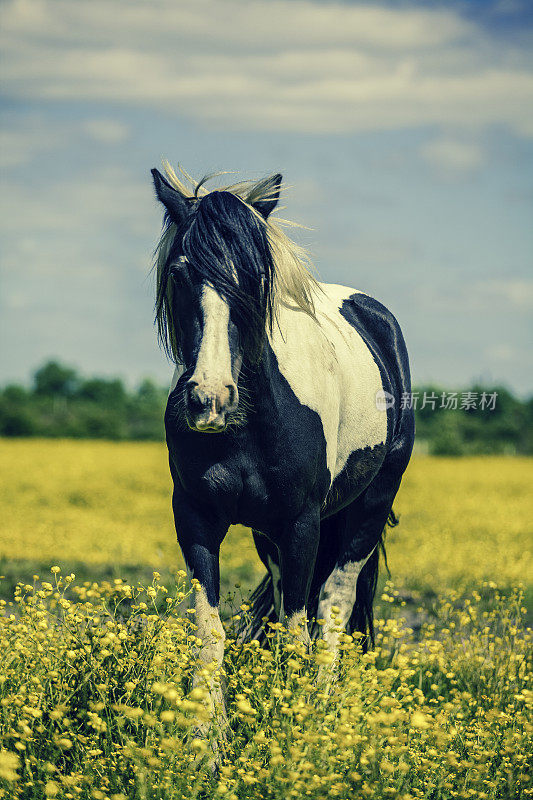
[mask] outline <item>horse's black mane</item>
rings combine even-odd
[[[159,277],[156,306],[156,319],[162,344],[169,355],[180,358],[181,352],[180,321],[175,318],[172,299],[174,289],[172,276],[182,255],[187,260],[186,268],[194,272],[199,281],[208,281],[228,303],[232,315],[239,330],[245,354],[252,361],[257,360],[261,353],[266,331],[273,325],[273,296],[274,264],[265,221],[236,195],[227,191],[213,191],[198,200],[190,200],[190,213],[176,231],[166,262]],[[168,227],[173,223],[166,221]]]

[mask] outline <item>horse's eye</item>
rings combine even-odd
[[[182,283],[187,274],[187,269],[188,263],[185,257],[180,257],[177,261],[171,264],[170,268],[170,272],[174,281]]]

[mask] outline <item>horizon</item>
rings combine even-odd
[[[86,373],[79,369],[73,364],[66,363],[56,359],[46,359],[32,370],[26,380],[16,380],[0,383],[0,392],[11,386],[20,386],[30,392],[34,391],[36,374],[40,369],[53,363],[62,368],[74,370],[76,377],[81,384],[95,380],[110,381],[118,381],[122,383],[127,393],[136,393],[145,381],[152,382],[158,390],[168,391],[168,382],[158,380],[152,375],[146,374],[133,381],[124,378],[118,374],[106,373]],[[508,392],[520,402],[527,402],[533,398],[533,390],[522,393],[503,383],[484,383],[474,379],[469,383],[461,385],[447,385],[434,382],[418,384],[413,382],[411,394],[415,395],[429,390],[438,391],[448,395],[453,392],[460,395],[474,389],[499,391],[503,390]]]

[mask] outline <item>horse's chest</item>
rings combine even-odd
[[[254,450],[242,452],[224,463],[209,467],[201,481],[212,503],[219,504],[225,488],[226,506],[232,523],[240,523],[265,532],[300,514],[311,500],[315,500],[320,503],[329,486],[329,476],[325,464],[325,448],[315,447],[306,451],[301,447],[292,450],[290,442],[285,442],[285,446],[279,446],[268,452]]]
[[[297,517],[317,491],[316,476],[296,459],[290,457],[274,465],[262,460],[252,462],[245,461],[242,473],[242,492],[237,504],[236,517],[232,522],[238,522],[266,532],[269,526],[278,526],[281,522]],[[323,491],[326,491],[329,480],[324,473],[324,484]]]
[[[311,500],[321,504],[329,488],[330,478],[327,468],[325,442],[318,417],[314,412],[305,409],[305,424],[284,425],[282,421],[273,419],[255,428],[251,427],[227,443],[220,437],[196,435],[193,440],[188,434],[170,438],[171,456],[176,475],[186,493],[229,523],[241,523],[260,530],[276,527],[284,521],[298,516]]]

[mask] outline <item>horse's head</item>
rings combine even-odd
[[[157,196],[166,208],[166,228],[159,247],[156,315],[161,340],[170,356],[184,367],[183,406],[188,427],[200,431],[222,431],[236,417],[239,405],[239,376],[243,362],[253,363],[260,358],[267,329],[272,322],[273,282],[274,270],[266,220],[278,201],[281,175],[262,181],[257,191],[247,201],[230,191],[213,191],[201,196],[189,196],[170,184],[155,168],[152,172]]]

